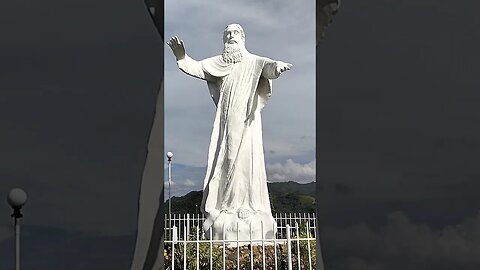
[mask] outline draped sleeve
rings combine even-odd
[[[200,79],[206,80],[206,75],[202,68],[202,63],[193,59],[187,55],[182,59],[178,60],[177,59],[177,64],[180,70],[189,75]]]

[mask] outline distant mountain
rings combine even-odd
[[[193,214],[200,213],[200,207],[202,199],[202,195],[203,191],[192,191],[187,194],[181,197],[172,197],[172,214],[187,214],[185,213]],[[165,209],[165,213],[168,213],[168,200],[164,203]]]
[[[291,181],[287,182],[281,182],[267,183],[269,191],[272,208],[272,213],[314,213],[316,209],[315,191],[316,183],[314,182],[303,184]],[[200,213],[200,207],[202,199],[202,191],[193,191],[181,197],[172,197],[172,214],[182,214],[189,213],[191,214]],[[165,208],[165,212],[168,213],[168,200],[164,204]]]
[[[289,182],[268,183],[271,204],[273,213],[314,213],[316,210],[316,201],[315,197],[316,189],[316,183],[312,182],[307,184],[302,184],[291,181]]]

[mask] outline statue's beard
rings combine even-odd
[[[224,50],[222,54],[222,56],[223,60],[227,63],[238,63],[242,61],[242,47],[238,44],[235,43],[231,44],[226,43],[224,46]]]

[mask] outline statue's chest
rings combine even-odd
[[[244,111],[248,104],[250,99],[257,88],[259,77],[261,73],[261,67],[259,68],[257,61],[254,59],[248,58],[239,63],[235,64],[229,74],[221,78],[219,82],[220,95],[220,99],[219,101],[223,110],[226,111],[233,109],[241,111]]]
[[[240,63],[234,64],[229,74],[221,78],[219,82],[220,89],[224,91],[230,90],[230,91],[238,89],[246,90],[250,90],[254,85],[255,81],[258,81],[259,74],[261,73],[261,68],[259,68],[255,60],[250,59],[246,59]]]

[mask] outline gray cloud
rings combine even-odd
[[[287,159],[286,163],[280,164],[282,163],[267,164],[266,167],[267,173],[267,177],[270,182],[277,182],[294,181],[300,183],[309,183],[316,180],[316,176],[316,164],[315,160],[305,164],[297,163],[291,159]]]
[[[410,269],[414,270],[419,269],[477,269],[480,262],[480,230],[480,215],[468,218],[461,223],[437,228],[433,228],[428,225],[414,222],[402,212],[394,212],[389,215],[385,224],[377,228],[362,224],[341,228],[324,227],[321,231],[327,269],[344,270],[376,269],[383,270]]]

